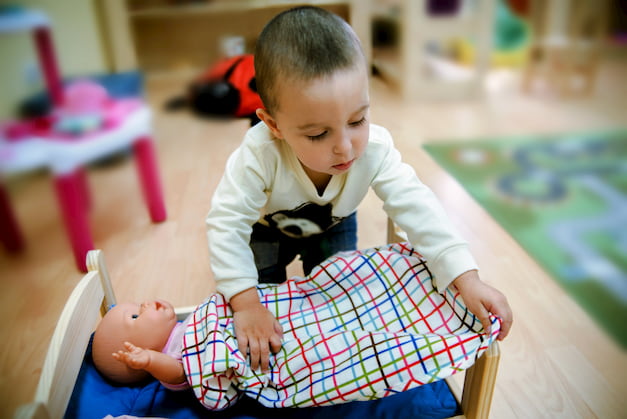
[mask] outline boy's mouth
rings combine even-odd
[[[349,169],[351,167],[355,160],[354,159],[350,161],[332,166],[335,169],[340,171],[344,171]]]

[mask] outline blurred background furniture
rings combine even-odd
[[[114,71],[132,70],[139,68],[148,73],[162,75],[195,75],[217,61],[220,57],[220,39],[226,36],[242,37],[245,41],[246,51],[252,53],[256,38],[267,21],[281,11],[299,5],[312,4],[334,12],[347,20],[352,26],[362,42],[365,54],[369,62],[371,57],[370,12],[370,0],[333,0],[309,1],[258,0],[109,0],[102,2],[105,32],[109,45]]]
[[[151,134],[151,111],[140,99],[115,99],[108,97],[105,89],[95,83],[84,81],[77,87],[64,89],[56,59],[48,18],[41,12],[16,7],[15,9],[4,11],[0,17],[0,33],[29,32],[33,35],[46,85],[53,107],[49,114],[25,120],[7,122],[0,125],[0,240],[9,251],[21,251],[24,246],[24,240],[11,204],[9,195],[3,185],[4,177],[39,169],[49,170],[53,174],[55,190],[78,269],[86,271],[85,256],[94,247],[87,216],[90,200],[85,167],[90,163],[129,148],[133,150],[146,202],[153,222],[165,221],[166,213]],[[84,106],[90,104],[89,114],[69,113],[70,105]],[[80,108],[71,110],[80,113]]]
[[[380,74],[399,88],[405,98],[412,99],[461,99],[475,97],[479,94],[490,65],[495,4],[495,0],[470,1],[464,0],[433,1],[427,0],[376,0],[372,10],[375,17],[391,20],[396,27],[398,37],[390,48],[375,49],[373,61],[375,67]],[[444,51],[450,43],[461,38],[470,39],[475,49],[474,59],[470,66],[461,66],[448,59]]]
[[[590,1],[570,0],[531,0],[530,16],[533,38],[530,55],[523,79],[523,90],[530,93],[541,84],[563,96],[575,94],[589,95],[593,90],[599,65],[601,46],[608,32],[609,16],[609,0]]]

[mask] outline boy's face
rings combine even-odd
[[[321,177],[345,173],[363,153],[368,143],[369,131],[369,95],[368,76],[363,65],[338,71],[332,75],[306,82],[294,80],[282,81],[277,88],[277,99],[278,107],[273,116],[262,110],[259,115],[276,137],[285,141],[295,153],[308,175],[314,182]]]

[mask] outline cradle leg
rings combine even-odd
[[[0,239],[5,247],[10,252],[20,252],[24,247],[24,241],[12,208],[8,194],[2,184],[0,182]]]
[[[134,155],[139,176],[141,181],[144,198],[148,207],[151,218],[153,222],[160,222],[166,220],[166,212],[159,175],[153,143],[151,138],[147,137],[142,137],[133,144]]]
[[[498,365],[500,358],[500,349],[497,341],[491,344],[483,355],[477,360],[473,366],[466,371],[461,404],[463,413],[467,419],[488,419],[498,369]]]
[[[77,171],[67,174],[55,175],[55,187],[67,233],[69,237],[73,251],[77,267],[83,272],[87,272],[86,261],[86,256],[88,251],[94,248],[92,239],[88,223],[87,213],[85,209],[85,198],[81,192],[82,186],[80,176]]]

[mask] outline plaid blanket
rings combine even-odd
[[[471,366],[499,334],[500,320],[492,317],[492,330],[486,334],[477,318],[468,311],[454,286],[449,287],[443,296],[435,290],[426,262],[405,242],[383,247],[337,254],[319,265],[306,278],[295,277],[280,285],[258,285],[258,292],[262,303],[276,316],[284,330],[283,346],[279,353],[270,356],[270,372],[253,371],[246,358],[237,348],[231,309],[220,294],[212,295],[198,307],[189,320],[184,337],[183,361],[188,380],[197,398],[205,407],[215,410],[227,408],[244,394],[269,407],[317,406],[384,397],[444,378]]]

